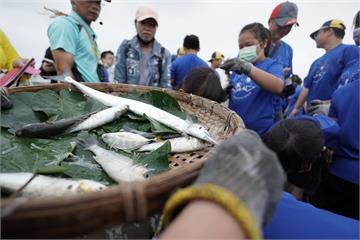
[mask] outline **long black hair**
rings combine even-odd
[[[253,34],[256,39],[260,42],[267,42],[267,44],[264,50],[265,56],[266,57],[268,57],[270,48],[271,40],[271,34],[270,30],[266,28],[260,23],[252,23],[243,27],[241,31],[240,30],[240,34],[244,32],[249,32]]]

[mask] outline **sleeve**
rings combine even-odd
[[[66,52],[71,54],[75,56],[77,43],[79,39],[79,34],[80,32],[78,28],[69,20],[65,19],[65,17],[60,17],[57,19],[49,26],[48,31],[48,36],[50,43],[51,50],[63,49]]]
[[[6,70],[7,69],[11,70],[13,66],[12,65],[14,61],[20,58],[20,56],[10,42],[2,30],[0,30],[0,41],[2,45],[3,51],[4,49],[5,59],[5,63],[3,64]]]
[[[170,82],[170,72],[171,58],[171,54],[166,48],[165,52],[165,56],[162,63],[163,64],[161,77],[160,82],[160,87],[165,88],[169,88],[171,87]]]
[[[126,60],[125,51],[128,40],[124,40],[119,47],[116,56],[116,61],[114,77],[114,81],[120,83],[126,83]]]
[[[284,74],[283,67],[279,64],[274,61],[270,67],[269,68],[267,72],[283,80],[284,80]]]

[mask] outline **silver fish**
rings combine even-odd
[[[55,196],[62,196],[73,195],[81,193],[100,191],[106,189],[106,186],[98,182],[90,180],[81,180],[52,177],[42,175],[38,175],[20,192],[25,196],[36,196],[40,197]],[[20,172],[18,173],[0,173],[0,187],[11,192],[14,192],[23,186],[33,175],[33,173],[25,172]]]
[[[95,155],[94,159],[99,163],[105,172],[114,180],[118,182],[125,181],[129,182],[132,181],[140,181],[145,179],[148,175],[148,170],[144,167],[140,165],[134,163],[132,159],[124,155],[117,153],[113,151],[110,151],[99,146],[95,138],[90,138],[86,139],[80,139],[79,144],[87,150],[91,151]]]
[[[180,153],[185,152],[194,151],[202,149],[207,146],[205,145],[203,141],[193,137],[188,136],[186,137],[182,137],[166,140],[170,142],[171,146],[171,152],[174,153]],[[153,151],[157,149],[163,145],[166,141],[162,141],[160,142],[156,142],[145,145],[135,151],[141,152],[152,151]]]
[[[98,112],[93,114],[85,120],[67,130],[66,133],[70,133],[85,130],[90,130],[106,124],[111,122],[117,119],[121,116],[126,112],[128,111],[129,107],[126,105],[117,105],[119,106],[112,107]]]
[[[136,114],[141,115],[145,114],[149,117],[165,125],[182,133],[186,133],[214,144],[217,142],[212,138],[207,130],[200,124],[194,123],[190,121],[186,121],[178,117],[163,110],[148,104],[138,101],[130,99],[115,96],[101,92],[86,86],[81,83],[76,81],[70,77],[66,77],[61,81],[75,85],[78,89],[86,95],[102,103],[107,106],[129,105],[129,110]]]
[[[126,151],[131,151],[151,142],[153,140],[144,137],[138,134],[133,133],[129,132],[116,132],[114,133],[107,133],[102,135],[102,140],[110,146],[110,148],[118,149]]]

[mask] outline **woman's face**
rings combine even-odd
[[[265,44],[257,39],[256,38],[253,33],[249,32],[250,31],[246,31],[242,33],[240,33],[238,41],[239,43],[239,49],[241,49],[245,47],[253,46],[254,45],[256,46],[256,50],[257,56],[256,62],[265,58],[265,55],[264,50],[266,45],[266,41]]]

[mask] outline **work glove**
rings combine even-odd
[[[330,104],[320,100],[316,99],[310,102],[310,105],[308,109],[308,114],[312,116],[313,115],[318,114],[327,116],[329,112]]]
[[[178,191],[168,200],[164,209],[164,214],[162,219],[161,228],[166,227],[185,204],[191,200],[202,199],[212,201],[224,207],[240,224],[249,238],[261,238],[261,227],[268,223],[274,212],[284,186],[286,178],[276,154],[267,148],[256,133],[250,130],[243,130],[243,131],[220,144],[213,155],[206,161],[196,181],[190,186],[184,189]]]
[[[233,58],[225,61],[225,62],[219,67],[227,72],[232,71],[237,73],[240,74],[245,73],[243,74],[249,75],[253,66],[253,64],[249,62],[244,61],[238,58]]]
[[[8,93],[6,88],[2,87],[0,90],[0,95],[1,99],[0,102],[1,106],[1,110],[6,110],[12,108],[13,105],[8,97]]]

